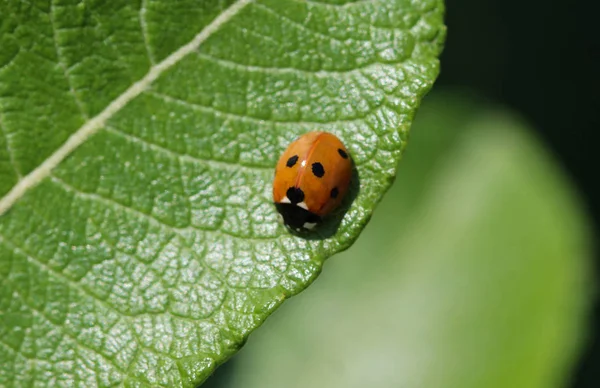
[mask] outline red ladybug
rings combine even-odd
[[[346,148],[342,142],[334,135],[327,132],[315,131],[303,135],[289,145],[280,158],[276,167],[273,185],[273,200],[286,225],[296,231],[310,230],[320,223],[324,217],[339,205],[348,190],[352,173],[352,164]]]

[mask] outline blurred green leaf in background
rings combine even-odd
[[[206,385],[213,387],[276,388],[326,387],[485,388],[544,388],[565,386],[582,340],[589,298],[587,273],[591,251],[587,220],[575,194],[559,168],[518,117],[500,107],[490,106],[454,91],[429,96],[418,115],[409,146],[394,185],[357,243],[349,250],[329,260],[315,285],[280,309],[251,339],[244,349]]]

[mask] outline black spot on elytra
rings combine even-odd
[[[295,155],[291,157],[287,160],[286,166],[288,167],[292,167],[297,163],[298,159],[298,155]]]
[[[342,149],[338,149],[338,152],[342,158],[346,159],[348,158],[348,154],[343,150]]]
[[[331,198],[335,199],[335,197],[336,199],[339,193],[339,191],[337,187],[335,187],[331,190],[330,194]]]
[[[287,190],[286,195],[288,199],[289,199],[292,204],[296,204],[302,202],[304,199],[304,192],[299,188],[295,187],[291,187]]]
[[[315,176],[319,178],[323,177],[325,173],[325,172],[324,168],[322,164],[318,162],[316,162],[312,164],[312,171]]]

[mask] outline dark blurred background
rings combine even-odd
[[[436,87],[451,86],[472,89],[491,101],[509,106],[522,115],[531,124],[571,177],[586,203],[597,233],[600,217],[600,188],[597,184],[599,176],[600,152],[592,149],[598,145],[592,133],[600,129],[598,111],[600,104],[600,35],[596,13],[591,2],[553,2],[541,0],[446,0],[448,36],[442,60],[442,72]],[[599,387],[600,382],[600,306],[596,301],[594,312],[593,332],[575,374],[573,388]],[[600,278],[600,266],[596,257],[596,278]]]

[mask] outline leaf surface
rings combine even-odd
[[[282,307],[272,318],[251,337],[246,347],[207,384],[212,387],[276,388],[327,387],[488,388],[547,388],[567,386],[585,335],[584,328],[591,306],[590,268],[593,262],[591,222],[560,168],[532,135],[527,125],[503,108],[491,107],[455,92],[428,97],[420,109],[409,148],[398,170],[397,179],[356,244],[326,265],[322,276],[308,290]]]
[[[46,1],[27,2],[11,0],[0,3],[0,386],[136,386],[194,387],[241,347],[247,337],[283,300],[304,289],[318,274],[324,259],[348,247],[357,237],[392,180],[416,109],[438,74],[438,57],[445,33],[442,0],[348,1],[238,0]],[[293,236],[279,223],[270,196],[273,166],[286,145],[300,134],[318,129],[334,132],[344,141],[356,162],[359,179],[345,207],[320,234],[307,238]]]

